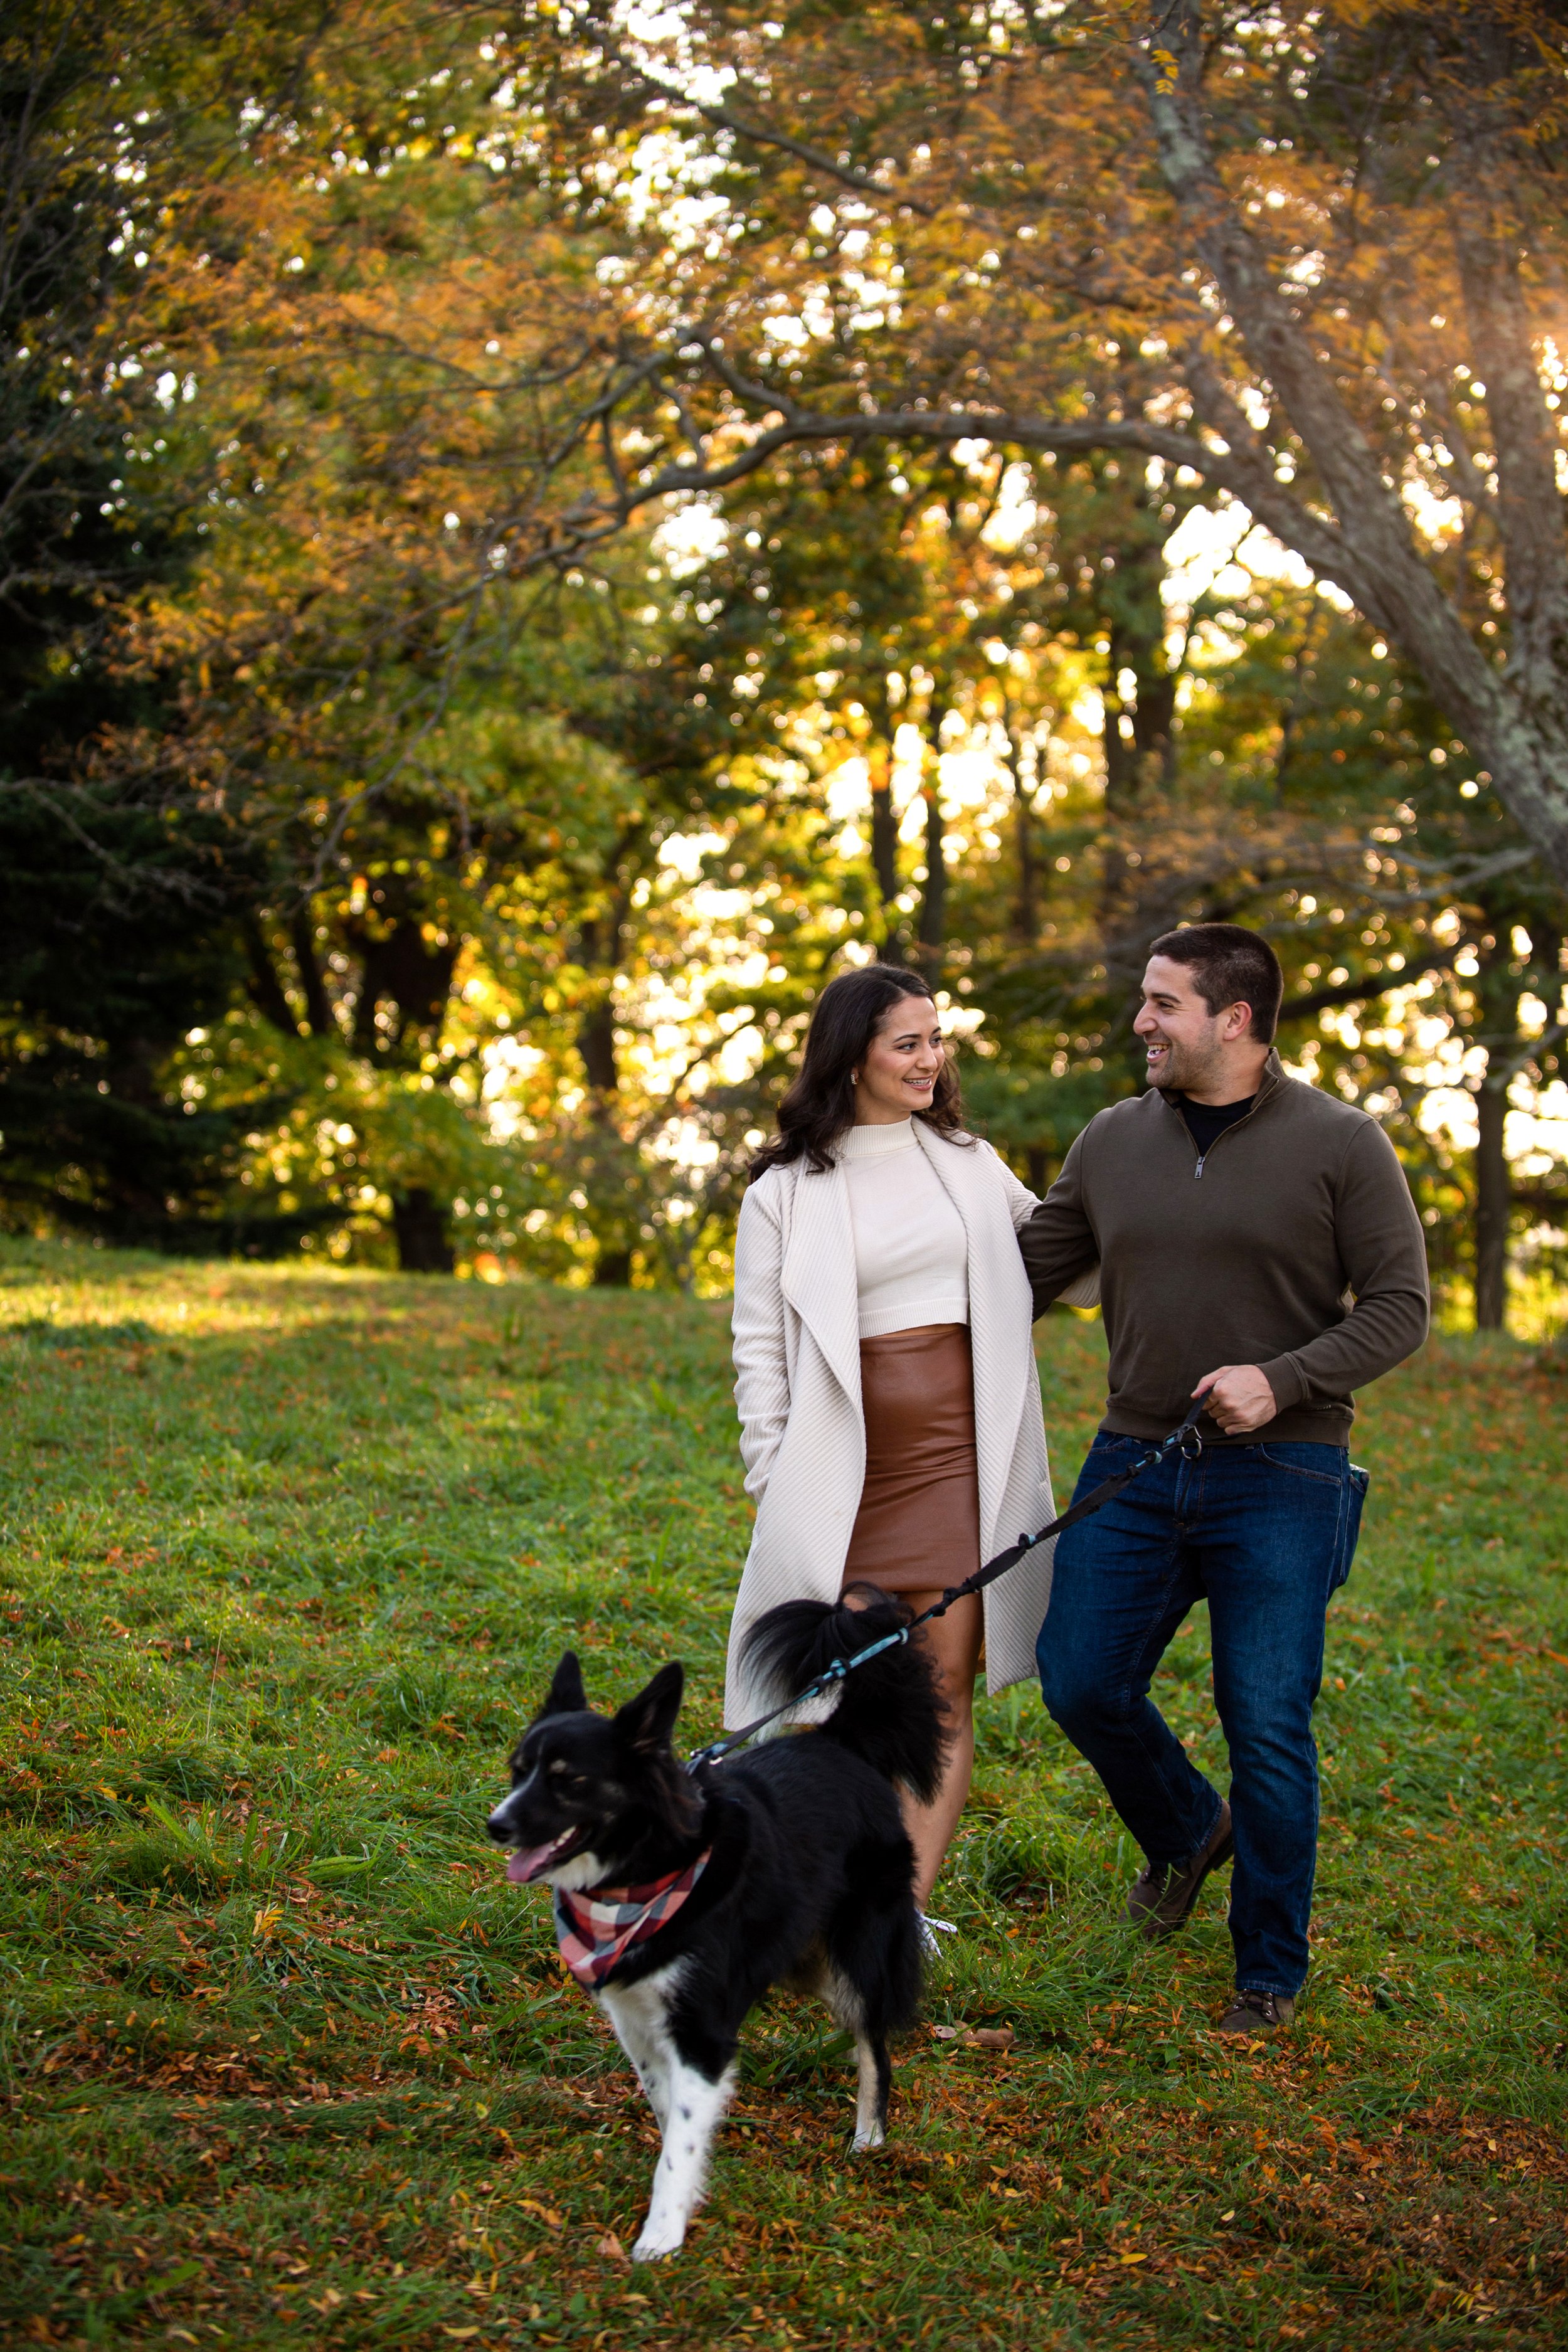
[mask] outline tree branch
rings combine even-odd
[[[933,207],[904,193],[895,191],[868,174],[774,127],[747,121],[724,104],[703,100],[631,59],[600,16],[595,23],[595,39],[603,55],[616,67],[628,84],[638,84],[673,104],[695,112],[708,123],[753,145],[784,152],[844,186],[876,198],[880,205],[900,205],[924,218],[933,217]]]
[[[1327,1009],[1357,1002],[1370,1002],[1384,997],[1426,973],[1447,968],[1459,947],[1457,941],[1453,946],[1405,965],[1399,972],[1352,980],[1318,990],[1283,1003],[1278,1016],[1280,1023],[1313,1016]]]
[[[1195,250],[1226,302],[1255,367],[1277,394],[1309,452],[1354,556],[1363,585],[1355,599],[1429,676],[1446,678],[1447,702],[1466,732],[1493,737],[1499,704],[1499,680],[1414,545],[1411,528],[1394,489],[1384,482],[1374,453],[1280,291],[1261,246],[1242,221],[1220,177],[1203,119],[1202,81],[1206,61],[1202,0],[1172,0],[1152,24],[1132,65],[1144,88],[1163,176],[1188,227]]]

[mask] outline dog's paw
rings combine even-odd
[[[885,2144],[886,2134],[883,2126],[878,2123],[864,2130],[857,2129],[853,2145],[853,2152],[858,2154],[870,2152],[879,2148]]]
[[[646,2228],[631,2249],[631,2260],[639,2263],[647,2263],[669,2258],[679,2252],[684,2241],[684,2231],[672,2236]]]

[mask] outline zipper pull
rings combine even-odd
[[[1197,1159],[1194,1171],[1194,1181],[1201,1180],[1203,1173],[1206,1153]]]

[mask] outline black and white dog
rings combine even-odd
[[[663,2137],[650,2205],[633,2257],[647,2261],[676,2252],[701,2194],[711,2140],[733,2089],[739,2032],[751,2008],[776,1983],[817,1991],[856,2042],[858,2064],[856,2150],[883,2143],[890,2074],[887,2037],[911,2023],[921,1990],[921,1949],[911,1886],[913,1853],[900,1817],[896,1786],[927,1801],[936,1790],[946,1744],[942,1706],[924,1652],[905,1643],[847,1677],[826,1722],[689,1773],[670,1747],[683,1691],[683,1667],[671,1662],[612,1717],[590,1711],[576,1655],[563,1656],[545,1702],[511,1759],[512,1790],[489,1818],[489,1836],[511,1850],[507,1874],[516,1883],[546,1882],[555,1892],[557,1934],[568,1964],[605,2010],[654,2111]],[[908,1622],[902,1603],[862,1587],[850,1603],[789,1602],[760,1620],[748,1657],[758,1678],[783,1701],[828,1665]]]

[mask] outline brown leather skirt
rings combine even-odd
[[[970,1331],[965,1324],[941,1324],[875,1337],[860,1341],[861,1386],[867,1444],[864,1486],[844,1571],[845,1584],[864,1580],[893,1592],[942,1590],[979,1567],[979,1515]]]

